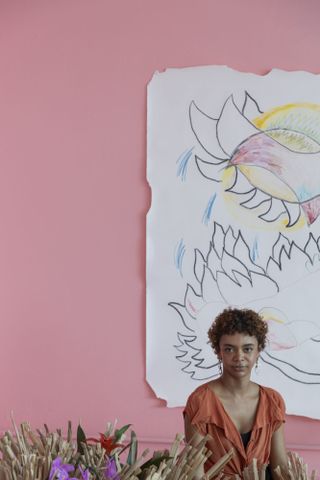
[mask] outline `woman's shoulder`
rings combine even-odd
[[[189,396],[187,402],[187,404],[193,403],[203,403],[207,397],[211,401],[215,396],[214,392],[211,386],[212,382],[212,381],[203,384],[197,387]]]
[[[213,382],[209,382],[199,386],[192,392],[188,398],[186,405],[183,412],[190,419],[193,424],[198,423],[206,423],[208,419],[212,417],[212,413],[216,404],[216,397],[213,391],[209,385]]]
[[[266,387],[266,386],[259,385],[260,390],[264,392],[266,396],[277,399],[278,398],[282,398],[281,394],[276,390],[270,387]]]
[[[207,395],[210,388],[209,386],[211,382],[207,382],[199,386],[189,395],[189,399],[191,398],[195,398],[202,397],[205,395]]]
[[[285,403],[280,393],[276,390],[270,387],[260,386],[260,389],[263,393],[265,400],[268,404],[271,404],[276,405],[283,413],[285,410]]]

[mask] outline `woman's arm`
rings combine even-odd
[[[191,423],[188,418],[186,414],[184,417],[185,432],[185,436],[186,442],[191,442],[189,443],[193,446],[197,446],[202,439],[204,438],[195,428]],[[204,475],[204,470],[203,466],[204,465],[200,466],[196,473],[194,478],[198,480],[199,479],[201,479]]]
[[[282,424],[279,429],[274,432],[271,441],[270,464],[272,471],[279,466],[281,470],[283,477],[288,477],[288,460],[285,446],[284,437],[284,430]]]

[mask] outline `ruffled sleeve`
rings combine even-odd
[[[279,428],[281,424],[285,422],[285,409],[286,411],[285,403],[282,397],[278,392],[274,391],[274,401],[277,406],[276,418],[275,421],[276,421],[275,430]]]
[[[272,426],[272,431],[277,430],[285,421],[285,403],[282,397],[278,392],[273,389],[266,387],[260,387],[262,391],[263,396],[260,402],[258,416],[256,424],[259,427],[268,424]]]
[[[190,422],[196,429],[201,435],[206,435],[206,422],[209,414],[205,410],[205,405],[206,403],[204,397],[204,393],[201,387],[197,388],[189,397],[186,405],[183,411],[184,418],[186,415]]]

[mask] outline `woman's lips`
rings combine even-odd
[[[236,370],[243,370],[247,368],[245,365],[236,365],[232,367]]]

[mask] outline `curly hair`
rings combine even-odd
[[[267,324],[258,313],[249,309],[244,309],[228,308],[218,315],[209,330],[208,335],[210,343],[216,354],[220,352],[220,345],[219,347],[220,340],[223,335],[231,335],[237,333],[243,333],[256,338],[258,342],[258,346],[259,350],[263,350],[265,347],[268,328]]]

